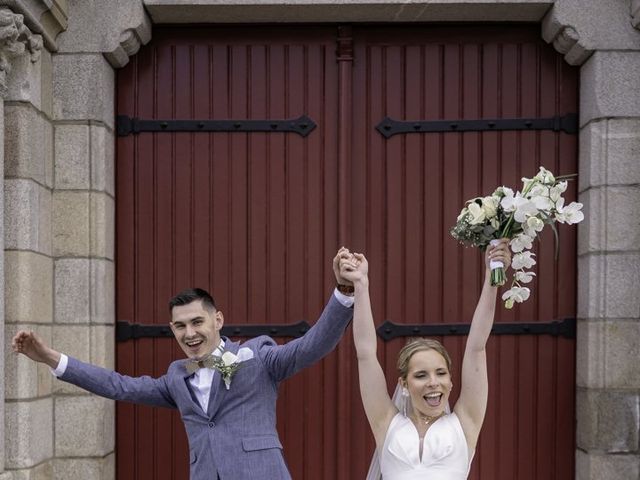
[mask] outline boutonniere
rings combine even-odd
[[[247,348],[241,348],[237,355],[231,352],[226,350],[222,347],[217,347],[221,354],[222,355],[213,357],[213,368],[220,372],[225,384],[227,391],[230,387],[232,378],[242,366],[242,362],[253,357],[253,352]]]

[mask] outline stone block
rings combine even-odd
[[[115,455],[111,454],[103,458],[72,458],[68,459],[62,458],[53,460],[54,478],[68,480],[113,480],[115,477]]]
[[[53,329],[52,338],[52,348],[60,352],[83,361],[90,361],[91,355],[91,331],[88,325],[79,326],[65,325],[58,325]],[[55,393],[63,393],[67,394],[72,393],[78,394],[86,392],[78,387],[63,381],[55,381],[53,384],[53,389]]]
[[[578,262],[578,318],[640,318],[640,297],[637,293],[637,286],[640,282],[640,254],[636,253],[627,254],[590,254],[579,257]]]
[[[115,268],[113,262],[109,260],[99,259],[92,259],[90,269],[90,293],[91,297],[90,312],[90,320],[92,324],[115,325]]]
[[[185,2],[178,2],[170,0],[145,0],[144,5],[155,24],[168,23],[172,24],[213,23],[254,23],[275,22],[303,23],[395,22],[451,22],[478,21],[493,22],[502,21],[539,22],[552,5],[550,0],[512,0],[507,2],[491,0],[414,0],[409,2],[405,0],[352,0],[348,1],[324,0],[315,1],[307,0],[272,0],[267,2],[240,0],[225,3],[213,0],[201,0]]]
[[[54,119],[59,120],[92,120],[102,122],[113,129],[114,123],[114,104],[115,86],[114,71],[101,54],[56,54],[53,58],[53,101]]]
[[[640,322],[636,319],[606,319],[602,320],[582,320],[578,321],[577,338],[577,371],[576,382],[578,387],[620,389],[640,389],[640,371],[631,359],[640,357]]]
[[[53,118],[53,74],[52,55],[47,49],[43,49],[41,53],[41,79],[42,83],[41,88],[41,111],[49,118]]]
[[[57,457],[71,457],[94,456],[102,457],[112,452],[114,448],[115,428],[114,416],[115,402],[96,396],[65,396],[56,398],[55,403],[55,453]]]
[[[609,119],[593,121],[582,129],[580,135],[580,160],[579,191],[583,191],[591,187],[606,185],[637,185],[640,181],[640,118],[634,119]]]
[[[605,329],[604,324],[607,321],[597,320],[584,320],[580,319],[577,323],[576,356],[576,385],[580,387],[600,388],[604,387],[606,369],[604,360],[606,355],[606,340],[604,334]]]
[[[636,208],[640,203],[640,186],[621,186],[619,187],[598,187],[590,189],[580,195],[580,201],[584,203],[584,210],[587,214],[584,221],[579,227],[578,244],[578,253],[582,254],[595,251],[619,251],[640,250],[640,211]]]
[[[51,255],[51,194],[49,190],[31,180],[21,179],[6,179],[5,184],[5,248],[20,250],[29,250],[47,255]]]
[[[103,193],[94,192],[90,194],[91,210],[91,255],[112,260],[114,259],[115,241],[115,203],[113,198]]]
[[[55,191],[53,195],[53,223],[52,227],[53,233],[53,251],[55,256],[90,256],[89,193],[85,192]]]
[[[46,344],[51,345],[51,327],[46,325],[7,324],[5,330],[6,347],[4,357],[5,400],[21,400],[44,396],[51,394],[52,378],[49,367],[43,364],[34,362],[23,355],[14,353],[10,345],[11,339],[20,330],[33,330]]]
[[[91,173],[90,140],[89,125],[66,124],[56,125],[55,132],[55,188],[59,190],[67,189],[88,190],[91,186]]]
[[[630,87],[637,85],[640,77],[640,51],[627,51],[623,52],[597,51],[586,61],[581,69],[580,86],[580,125],[584,127],[589,121],[610,117],[637,117],[640,110],[640,89]]]
[[[49,460],[32,468],[27,469],[13,470],[0,475],[0,480],[45,480],[58,479],[54,475],[52,460]]]
[[[5,438],[11,439],[5,443],[5,462],[6,468],[13,469],[32,467],[53,456],[53,403],[51,398],[37,399],[39,400],[10,402],[5,403]]]
[[[95,191],[105,192],[113,196],[115,195],[115,181],[114,174],[115,170],[114,166],[115,162],[115,140],[113,132],[106,128],[98,125],[91,125],[91,189]]]
[[[612,454],[637,452],[639,443],[638,425],[640,421],[640,397],[637,392],[587,389],[578,388],[576,399],[576,408],[577,430],[576,435],[577,447],[585,451],[595,450]]]
[[[5,106],[5,177],[12,177],[29,178],[40,184],[49,188],[53,187],[53,127],[50,121],[31,106],[22,104],[12,104],[8,102]]]
[[[39,110],[41,109],[42,85],[42,60],[39,58],[34,62],[31,55],[26,51],[25,54],[19,55],[12,59],[7,78],[8,91],[6,97],[7,100],[29,103]]]
[[[640,358],[640,322],[637,318],[628,320],[607,320],[604,327],[605,357],[604,355],[605,388],[633,389],[640,392],[640,370],[636,361],[631,360]]]
[[[576,480],[585,480],[600,479],[604,480],[615,479],[633,479],[640,478],[640,456],[633,454],[604,455],[597,452],[585,452],[578,450],[576,452]]]
[[[5,251],[5,322],[10,323],[37,323],[52,322],[53,318],[53,259],[36,253],[23,251]]]
[[[113,370],[115,366],[115,330],[113,326],[105,326],[97,325],[95,326],[91,326],[91,363],[108,369]]]
[[[55,261],[55,297],[54,301],[55,307],[55,322],[69,324],[77,323],[84,324],[89,321],[91,300],[90,295],[90,291],[91,279],[90,281],[91,260],[83,258],[63,258]]]

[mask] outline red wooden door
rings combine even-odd
[[[515,187],[520,177],[534,174],[539,163],[561,173],[576,172],[576,137],[556,132],[500,132],[397,135],[386,140],[374,127],[386,115],[401,119],[448,119],[527,116],[540,117],[576,111],[577,75],[539,36],[537,27],[449,27],[353,28],[353,55],[336,56],[337,27],[288,27],[182,28],[156,29],[153,40],[118,75],[118,114],[150,119],[285,119],[307,114],[318,126],[307,138],[290,133],[143,133],[117,138],[117,319],[136,323],[167,324],[169,317],[166,303],[173,293],[190,285],[210,289],[229,324],[314,322],[333,285],[330,260],[342,240],[367,253],[372,266],[372,298],[377,319],[411,324],[468,322],[477,297],[481,271],[478,254],[459,247],[447,233],[464,201],[504,183]],[[489,341],[491,403],[470,478],[520,479],[571,478],[573,474],[574,341],[547,336],[498,336]],[[341,344],[324,362],[282,384],[278,409],[278,426],[293,479],[363,479],[373,445],[360,404],[350,330]],[[177,413],[119,403],[117,410],[117,475],[119,479],[188,479],[186,437]],[[534,297],[524,306],[498,315],[497,322],[535,322],[575,315],[575,229],[562,230],[560,263],[553,262],[553,238],[545,238],[538,250],[539,265]],[[171,360],[182,356],[171,338],[145,338],[117,343],[117,369],[125,374],[161,376]],[[381,356],[393,385],[395,355],[404,340],[380,341]],[[464,337],[444,338],[458,369]],[[338,212],[339,199],[348,194],[348,212]],[[347,161],[344,173],[339,169],[340,159]]]

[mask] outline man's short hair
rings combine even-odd
[[[183,291],[174,296],[169,302],[169,308],[171,312],[175,306],[180,306],[187,305],[197,300],[201,300],[203,307],[208,310],[217,310],[215,303],[211,295],[206,290],[198,288],[191,288]]]

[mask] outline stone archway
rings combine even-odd
[[[28,29],[43,36],[42,58],[32,65],[28,56],[17,57],[7,81],[8,93],[4,115],[4,143],[11,152],[11,164],[4,162],[3,252],[5,320],[8,334],[19,326],[36,327],[58,348],[105,366],[113,365],[113,222],[113,69],[121,67],[151,36],[151,23],[232,22],[320,22],[519,21],[542,22],[542,37],[564,55],[568,63],[581,66],[580,198],[588,216],[579,230],[579,262],[576,478],[636,478],[640,470],[637,405],[640,392],[640,376],[633,360],[640,352],[640,300],[633,289],[640,280],[640,223],[634,206],[639,203],[640,89],[634,88],[640,75],[640,0],[613,2],[566,0],[535,2],[529,0],[461,2],[448,0],[413,2],[365,2],[290,1],[257,2],[253,5],[210,1],[178,6],[166,0],[87,2],[71,1],[16,0],[5,2],[11,13],[23,13]],[[37,368],[9,357],[5,366],[5,434],[17,440],[4,448],[7,470],[0,479],[35,470],[48,478],[113,478],[113,423],[96,422],[95,408],[110,418],[112,405],[53,382]],[[87,436],[76,436],[80,423]]]

